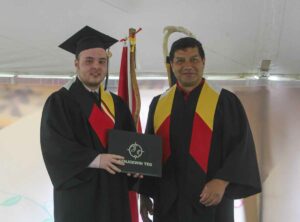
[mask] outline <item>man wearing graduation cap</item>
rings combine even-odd
[[[234,222],[233,205],[233,199],[239,199],[261,192],[261,186],[252,133],[242,104],[234,94],[225,89],[220,88],[203,78],[203,73],[205,62],[205,55],[201,43],[194,38],[186,37],[173,42],[170,52],[171,67],[177,80],[175,84],[163,94],[153,98],[149,110],[146,133],[160,135],[163,141],[163,166],[161,179],[146,177],[141,181],[139,192],[146,196],[141,198],[141,214],[144,222],[149,221],[147,212],[154,213],[154,222]],[[154,198],[154,209],[151,201],[148,196]]]
[[[124,165],[122,156],[107,153],[107,132],[112,128],[130,131],[135,131],[133,120],[127,105],[116,95],[105,90],[102,83],[107,74],[108,58],[106,51],[110,46],[117,42],[117,40],[86,26],[59,46],[76,55],[75,64],[78,76],[68,83],[58,91],[49,96],[44,106],[41,123],[41,145],[44,161],[54,187],[54,214],[55,222],[131,222],[128,192],[134,181],[125,174],[120,174],[119,166]]]

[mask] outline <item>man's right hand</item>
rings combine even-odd
[[[116,165],[123,166],[126,164],[123,162],[124,158],[124,157],[118,155],[112,154],[100,154],[100,161],[99,168],[103,169],[112,174],[115,174],[121,172],[121,170]]]
[[[146,196],[142,195],[140,195],[140,214],[142,218],[143,222],[152,222],[150,218],[149,219],[148,214],[153,215],[153,204],[150,198]]]

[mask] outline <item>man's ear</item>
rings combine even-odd
[[[171,71],[172,70],[173,62],[171,61],[169,62],[170,66]]]
[[[74,61],[74,65],[76,68],[77,71],[79,68],[79,63],[78,59],[75,59]]]

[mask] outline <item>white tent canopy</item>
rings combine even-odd
[[[137,35],[137,77],[166,76],[162,51],[163,37],[163,29],[167,26],[179,26],[187,28],[202,42],[206,53],[206,75],[231,76],[261,75],[263,61],[272,61],[269,66],[266,62],[267,74],[300,80],[300,64],[299,60],[300,50],[300,0],[294,0],[159,0],[89,0],[85,1],[73,0],[0,0],[0,102],[0,114],[7,125],[0,133],[0,164],[0,221],[53,221],[52,196],[51,185],[40,153],[39,132],[41,109],[47,94],[67,80],[57,80],[60,75],[74,75],[73,55],[58,48],[59,44],[86,25],[90,26],[117,39],[121,39],[128,35],[128,28],[143,28]],[[265,79],[253,80],[246,79],[242,81],[224,81],[231,90],[236,89],[246,106],[258,148],[264,191],[260,196],[260,221],[269,222],[287,221],[292,222],[299,221],[299,177],[299,129],[300,123],[298,115],[300,105],[299,98],[300,81],[283,81],[273,82]],[[167,81],[139,81],[142,99],[141,118],[144,126],[147,116],[148,106],[153,96],[158,94],[168,87]],[[117,76],[120,68],[122,43],[118,43],[111,48],[113,56],[110,62],[110,72]],[[22,78],[23,73],[26,78],[38,74],[38,80],[25,80],[23,85],[14,80],[16,76]],[[54,75],[54,80],[42,82],[40,75]],[[170,43],[183,34],[175,34],[170,37]],[[258,218],[257,212],[250,212],[253,217]],[[244,221],[244,213],[236,221]],[[18,139],[13,139],[14,135],[18,135]],[[256,199],[253,206],[256,210]]]
[[[137,72],[142,75],[153,74],[165,74],[164,60],[162,52],[163,28],[170,25],[182,26],[188,29],[203,43],[206,54],[206,74],[258,74],[262,60],[271,60],[270,74],[281,74],[298,76],[300,72],[299,56],[300,52],[300,30],[299,21],[300,2],[295,0],[236,0],[226,1],[214,0],[210,1],[198,0],[165,0],[161,1],[155,0],[90,0],[86,1],[72,0],[53,1],[39,0],[1,0],[0,15],[1,32],[0,37],[0,76],[8,73],[15,74],[69,74],[74,72],[73,63],[74,57],[56,46],[84,26],[88,25],[118,39],[124,38],[128,33],[128,28],[143,28],[137,36]],[[122,44],[120,43],[112,47],[111,73],[118,73],[120,65],[120,55]],[[171,40],[177,39],[179,35],[172,35]]]

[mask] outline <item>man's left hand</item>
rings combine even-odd
[[[221,201],[222,199],[226,188],[229,183],[229,182],[219,179],[213,179],[207,183],[204,187],[200,195],[200,203],[208,207],[218,205]]]

